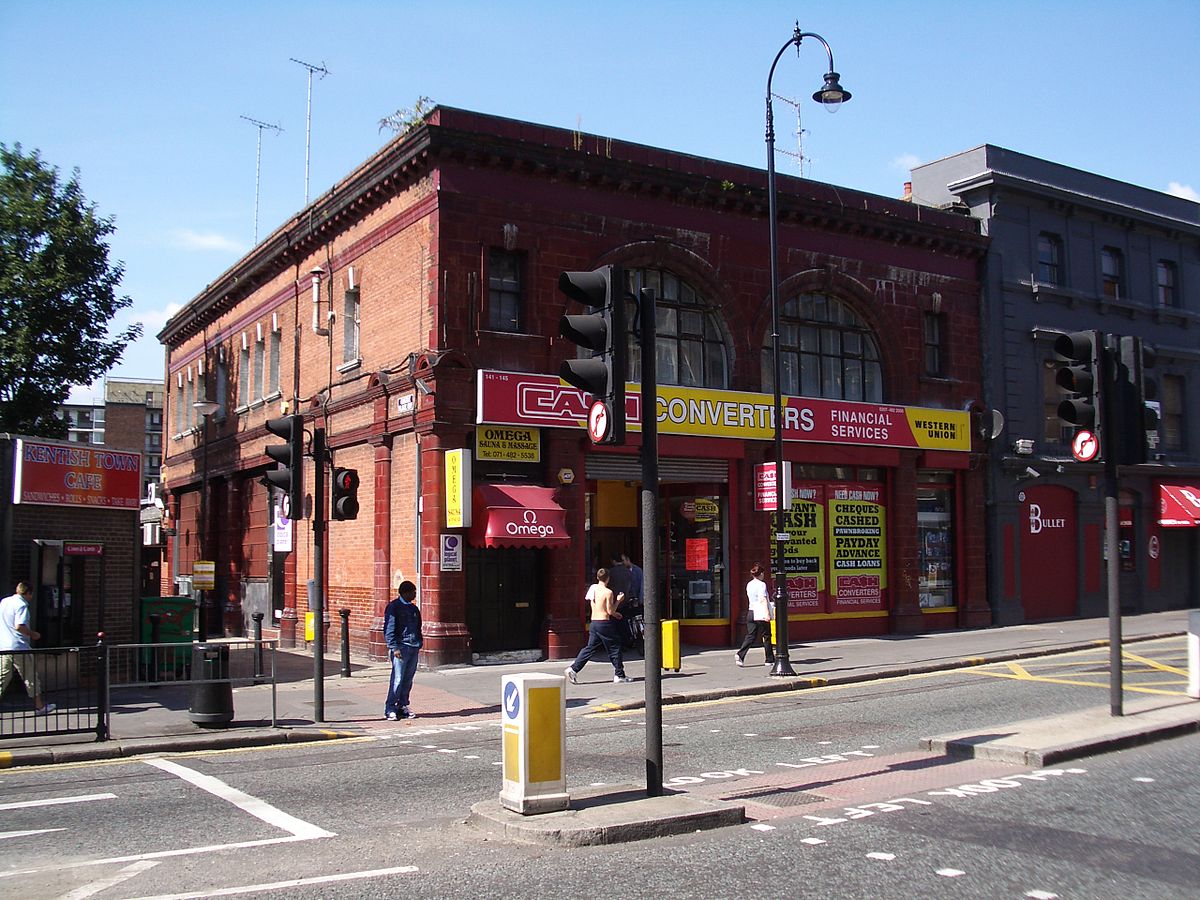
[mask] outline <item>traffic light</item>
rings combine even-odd
[[[567,296],[588,308],[588,314],[563,316],[560,321],[560,334],[581,348],[591,351],[590,356],[566,360],[559,369],[562,379],[592,396],[593,402],[589,415],[589,431],[594,442],[600,444],[623,444],[625,440],[625,390],[628,334],[625,320],[624,269],[612,265],[588,272],[562,272],[557,288]]]
[[[335,468],[332,474],[331,503],[331,516],[333,520],[356,520],[360,508],[357,493],[360,481],[357,469]]]
[[[1055,341],[1053,350],[1069,364],[1059,366],[1056,375],[1057,385],[1075,395],[1059,403],[1058,416],[1062,421],[1081,429],[1087,429],[1098,435],[1102,427],[1101,404],[1101,355],[1103,351],[1103,335],[1098,331],[1082,331],[1058,335]]]
[[[1121,440],[1118,450],[1118,463],[1125,465],[1137,465],[1147,461],[1150,452],[1156,450],[1158,445],[1158,414],[1154,406],[1148,406],[1147,401],[1157,400],[1157,381],[1147,372],[1156,365],[1156,353],[1153,347],[1143,343],[1141,337],[1121,336],[1120,341],[1120,359],[1117,379]]]
[[[296,520],[304,518],[303,462],[304,432],[302,415],[290,415],[267,420],[266,427],[270,433],[282,438],[287,442],[283,445],[273,444],[267,446],[264,451],[272,459],[280,463],[281,467],[266,473],[267,480],[284,491],[288,505],[286,512],[289,519]]]

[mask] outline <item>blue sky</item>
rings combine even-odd
[[[65,173],[78,167],[84,192],[117,226],[110,257],[127,266],[122,291],[134,300],[127,316],[144,322],[146,334],[113,371],[114,376],[162,378],[164,355],[154,336],[167,318],[252,247],[257,130],[240,115],[282,125],[283,133],[263,132],[259,234],[263,238],[304,205],[306,72],[289,58],[325,65],[331,74],[313,82],[310,197],[317,197],[387,141],[378,120],[424,95],[441,103],[765,168],[764,86],[772,59],[790,36],[794,21],[828,39],[852,101],[831,117],[809,100],[826,66],[823,49],[811,40],[781,60],[773,84],[778,95],[801,99],[807,178],[898,197],[911,166],[988,142],[1150,188],[1199,199],[1200,4],[1195,0],[1074,0],[809,4],[773,2],[476,2],[287,1],[5,0],[0,5],[0,142],[34,148]],[[776,101],[778,145],[796,151],[795,111]],[[796,159],[780,155],[778,169],[796,174]]]

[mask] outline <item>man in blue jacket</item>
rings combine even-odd
[[[409,707],[410,693],[417,667],[419,650],[423,644],[420,611],[413,601],[416,595],[416,587],[413,582],[405,580],[399,585],[397,598],[390,602],[384,612],[384,637],[392,664],[392,675],[385,704],[385,719],[390,720],[417,718]]]

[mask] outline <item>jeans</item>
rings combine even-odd
[[[744,660],[748,650],[753,646],[760,644],[764,647],[767,664],[773,664],[775,659],[775,652],[770,640],[771,628],[771,621],[753,621],[740,648],[737,652],[739,658]]]
[[[419,648],[402,644],[398,656],[391,650],[392,673],[385,705],[385,715],[389,713],[399,713],[401,709],[409,706],[411,689],[417,668]]]
[[[608,621],[592,621],[588,643],[580,652],[570,667],[578,673],[583,667],[602,646],[606,651],[613,666],[616,677],[625,677],[622,656],[622,640],[617,626],[624,627],[624,622]]]

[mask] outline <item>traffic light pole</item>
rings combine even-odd
[[[657,436],[656,326],[655,293],[651,288],[639,291],[641,366],[641,443],[642,485],[641,489],[644,645],[646,723],[646,796],[661,796],[663,791],[662,687],[662,619],[659,593],[658,550],[659,478]]]
[[[325,642],[324,617],[324,580],[325,540],[324,467],[326,451],[326,435],[324,427],[314,428],[312,447],[314,462],[314,473],[312,515],[313,528],[314,576],[315,585],[310,597],[310,609],[314,622],[314,722],[324,722],[324,662]],[[302,459],[295,464],[302,466]]]
[[[1118,406],[1116,348],[1109,345],[1108,335],[1103,335],[1098,348],[1099,365],[1100,397],[1105,433],[1100,436],[1104,463],[1105,546],[1109,627],[1110,712],[1113,717],[1123,716],[1122,628],[1119,584],[1120,567],[1119,552],[1119,499],[1117,443],[1125,437],[1119,433],[1127,424],[1118,424]]]

